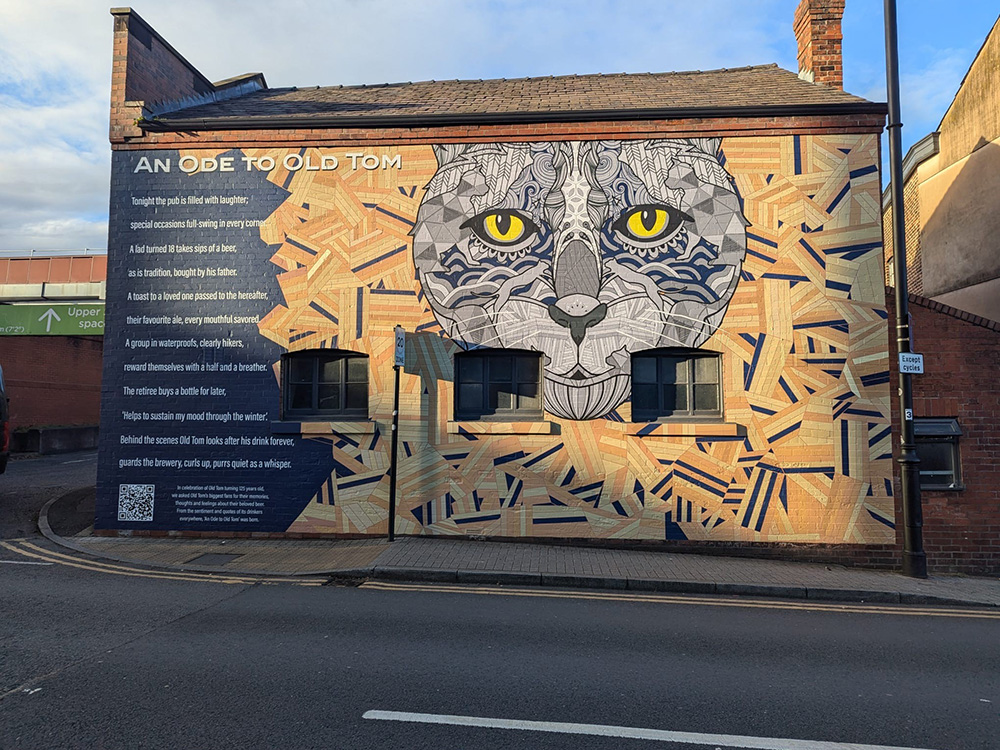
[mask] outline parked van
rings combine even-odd
[[[8,398],[6,394],[2,366],[0,366],[0,474],[5,472],[9,457],[10,441],[9,410]]]

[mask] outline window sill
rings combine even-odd
[[[964,491],[967,487],[963,484],[958,484],[956,485],[920,485],[920,490],[923,492],[943,492],[947,493]]]
[[[290,434],[306,436],[311,435],[348,434],[355,435],[373,435],[377,427],[377,422],[370,420],[354,420],[348,421],[271,422],[271,434]]]
[[[650,422],[646,423],[626,423],[626,434],[639,437],[685,437],[742,438],[746,436],[746,428],[742,424],[722,422],[707,423],[691,422]]]
[[[544,420],[534,421],[506,422],[498,421],[448,421],[447,426],[447,434],[502,435],[549,435],[560,434],[560,426],[556,423]]]

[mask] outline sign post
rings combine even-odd
[[[401,370],[405,363],[405,332],[402,326],[396,325],[394,331],[394,396],[391,434],[390,479],[388,530],[388,538],[390,542],[394,541],[396,507],[398,436],[400,377]]]

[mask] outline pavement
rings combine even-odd
[[[80,553],[107,560],[160,569],[228,575],[315,576],[346,583],[374,580],[650,591],[733,596],[771,597],[831,601],[1000,607],[1000,578],[947,576],[913,579],[894,572],[811,563],[668,552],[597,548],[555,544],[505,542],[437,537],[401,537],[390,543],[385,538],[356,540],[203,539],[93,536],[84,519],[92,517],[93,489],[67,493],[44,504],[38,518],[39,529],[49,540]]]

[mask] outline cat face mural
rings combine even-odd
[[[746,248],[746,224],[733,182],[720,161],[719,139],[693,139],[436,145],[438,169],[427,187],[412,235],[416,272],[435,315],[446,334],[466,348],[491,347],[534,350],[543,353],[545,410],[563,418],[582,420],[602,417],[629,398],[631,352],[660,347],[699,347],[718,328],[737,285]]]

